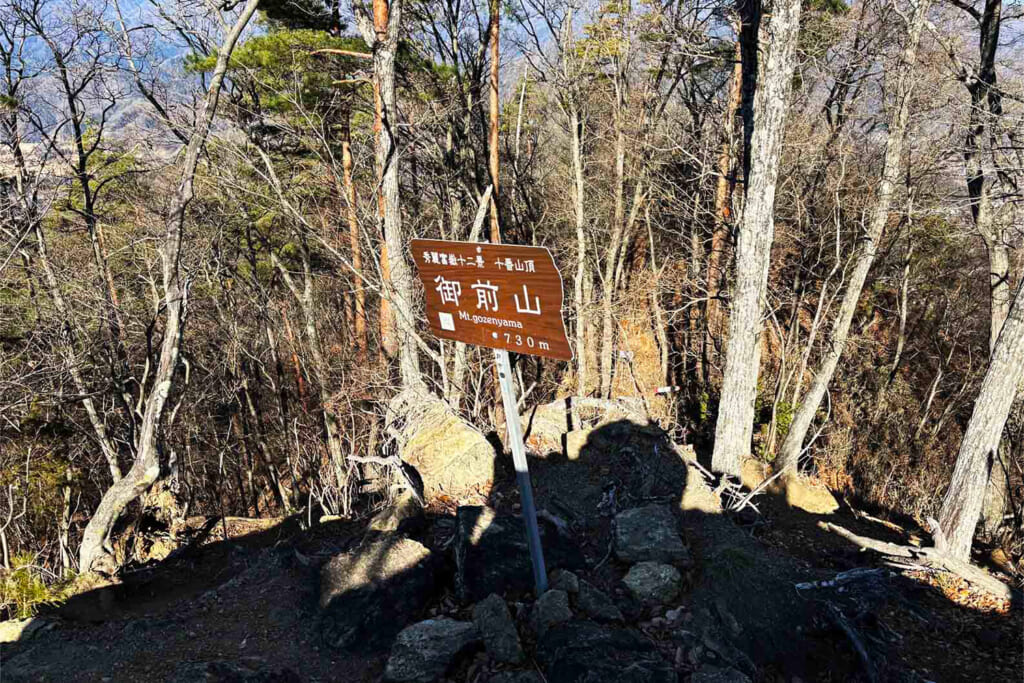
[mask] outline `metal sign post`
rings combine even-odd
[[[439,337],[494,349],[506,419],[509,447],[512,452],[536,588],[539,596],[547,590],[547,579],[508,351],[571,361],[573,356],[562,315],[564,292],[561,276],[550,252],[544,247],[415,239],[411,243],[413,257],[424,289],[427,321],[433,334]]]
[[[495,355],[506,418],[508,439],[512,452],[515,471],[521,498],[522,515],[525,523],[528,543],[537,595],[542,595],[547,589],[547,574],[540,539],[532,488],[525,452],[509,356],[507,350],[495,349]]]

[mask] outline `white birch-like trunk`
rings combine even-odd
[[[736,249],[736,279],[731,309],[725,365],[711,467],[718,472],[739,476],[742,459],[750,451],[761,349],[760,341],[762,305],[766,289],[769,261],[774,229],[774,203],[783,139],[795,64],[801,5],[800,0],[777,0],[773,5],[766,30],[760,40],[766,57],[763,68],[758,69],[753,105],[753,126],[747,145],[750,155],[750,169],[747,177],[743,215],[739,227]]]
[[[969,561],[972,541],[982,511],[986,489],[993,468],[998,467],[997,456],[1001,436],[1019,385],[1024,378],[1024,283],[1018,286],[1016,295],[993,350],[990,363],[974,406],[971,418],[963,437],[951,482],[940,512],[938,529],[934,529],[936,546],[940,551],[957,560]]]

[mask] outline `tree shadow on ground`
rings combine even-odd
[[[563,518],[586,552],[592,578],[609,592],[621,591],[621,578],[629,566],[616,562],[611,544],[613,512],[651,504],[666,504],[678,513],[682,528],[695,556],[695,568],[685,577],[689,588],[682,601],[692,609],[695,626],[736,645],[762,670],[819,679],[839,674],[864,675],[865,665],[829,604],[841,606],[853,627],[864,633],[875,676],[938,673],[941,680],[969,679],[999,671],[1023,671],[1020,593],[1007,613],[981,601],[969,605],[948,600],[946,579],[925,581],[885,570],[877,574],[885,580],[860,594],[854,585],[841,596],[837,590],[798,589],[796,585],[834,579],[838,572],[859,568],[882,569],[879,559],[818,526],[825,519],[862,535],[903,544],[907,539],[894,530],[854,515],[848,507],[829,515],[814,515],[788,506],[782,497],[766,494],[756,498],[762,514],[755,517],[715,511],[701,504],[694,490],[704,482],[697,468],[689,467],[664,432],[655,425],[620,419],[590,430],[582,447],[574,448],[573,437],[563,438],[563,450],[531,455],[529,463],[538,509]],[[492,504],[511,513],[517,500],[510,457],[503,457],[497,464]]]
[[[617,561],[612,546],[614,513],[633,507],[662,504],[674,510],[694,558],[694,568],[684,572],[684,592],[678,601],[690,617],[679,631],[651,635],[671,661],[674,647],[726,652],[741,662],[746,657],[759,680],[798,675],[805,680],[854,680],[865,677],[863,664],[840,625],[828,616],[829,602],[840,606],[860,631],[878,636],[880,642],[867,642],[877,676],[894,679],[916,671],[923,679],[952,680],[1014,678],[1022,668],[1019,611],[1003,614],[954,604],[935,587],[900,577],[887,577],[880,593],[861,598],[855,590],[840,596],[834,590],[796,588],[797,584],[833,579],[838,571],[874,564],[874,560],[816,526],[821,517],[790,509],[779,498],[758,497],[764,516],[754,521],[713,510],[697,495],[700,476],[658,426],[620,419],[591,429],[583,442],[563,440],[562,450],[528,457],[538,509],[578,543],[586,561],[579,574],[614,598],[633,625],[652,616],[630,599],[621,582],[630,565]],[[410,606],[392,618],[390,634],[440,608],[454,594],[451,542],[458,521],[449,514],[436,512],[391,534],[367,534],[368,520],[329,523],[303,531],[294,517],[270,528],[184,550],[124,577],[122,583],[85,592],[45,616],[61,623],[3,649],[4,680],[89,680],[111,675],[124,680],[202,680],[217,661],[243,665],[261,671],[292,671],[302,679],[377,680],[388,650],[388,639],[355,635],[346,651],[325,642],[324,616],[318,605],[321,566],[332,556],[366,541],[411,536],[433,550],[441,563],[428,600]],[[500,514],[516,515],[519,498],[510,456],[497,457],[488,504]],[[885,536],[880,529],[843,511],[828,518],[864,535]],[[404,586],[414,585],[411,570],[393,572],[375,588],[396,597]],[[382,574],[392,552],[387,540],[366,559],[368,575]],[[529,601],[532,581],[526,562],[521,592],[510,599]],[[218,523],[207,524],[196,533],[216,537]],[[683,681],[690,670],[687,662],[680,670]],[[684,500],[699,503],[680,511]],[[463,607],[457,618],[470,618]]]

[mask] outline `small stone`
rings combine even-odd
[[[663,628],[667,625],[666,619],[662,617],[656,617],[651,620],[651,627],[660,629]]]
[[[680,623],[682,620],[684,609],[681,607],[669,610],[665,613],[665,617],[668,622],[673,625]]]
[[[504,600],[496,594],[491,594],[488,598],[475,605],[472,612],[473,620],[483,639],[487,651],[497,662],[506,663],[518,663],[522,661],[524,656],[516,629],[510,612]]]
[[[560,590],[574,594],[579,592],[580,588],[580,583],[578,577],[572,572],[567,570],[559,569],[552,572],[549,583],[549,589]]]
[[[572,613],[570,609],[567,592],[559,590],[549,590],[538,599],[533,608],[530,619],[531,626],[537,635],[538,639],[543,637],[549,628],[557,624],[565,622],[572,618]]]
[[[623,614],[607,595],[589,583],[581,580],[578,587],[577,606],[585,615],[599,622],[624,622]]]
[[[634,566],[627,574],[623,581],[637,600],[647,605],[653,605],[669,603],[678,597],[682,580],[679,572],[674,566],[653,562],[641,562]]]
[[[447,618],[428,620],[414,624],[401,631],[395,641],[385,671],[384,680],[399,683],[429,683],[442,676],[457,655],[480,640],[480,635],[474,623],[457,621]]]

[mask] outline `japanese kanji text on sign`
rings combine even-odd
[[[560,274],[549,251],[542,247],[417,239],[411,242],[412,252],[425,293],[428,322],[435,336],[487,347],[566,360],[573,358],[562,318],[563,290]]]

